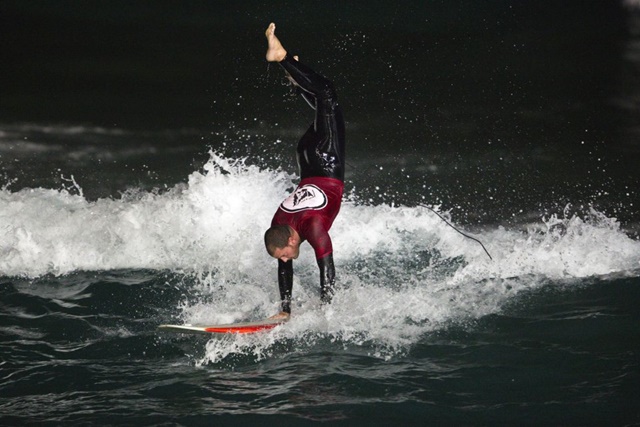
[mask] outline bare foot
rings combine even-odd
[[[277,320],[288,321],[290,317],[290,314],[285,312],[279,312],[279,313],[268,318],[271,320]]]
[[[275,34],[275,23],[271,23],[265,32],[265,35],[268,41],[268,49],[266,54],[266,58],[268,62],[279,62],[283,60],[288,52],[284,48],[279,40]]]

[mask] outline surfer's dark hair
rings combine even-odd
[[[272,257],[276,249],[280,249],[285,247],[288,245],[288,241],[292,234],[291,229],[288,225],[275,225],[270,228],[266,231],[264,236],[265,246],[268,252]]]

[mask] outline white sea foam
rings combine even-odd
[[[231,162],[214,155],[203,171],[191,174],[187,185],[180,185],[165,194],[143,193],[130,193],[120,199],[101,199],[95,202],[89,202],[80,196],[61,191],[46,189],[26,189],[16,192],[5,189],[0,192],[0,275],[35,277],[45,274],[64,274],[76,270],[105,270],[127,268],[180,269],[195,271],[204,271],[212,268],[233,274],[252,268],[253,260],[265,256],[259,243],[262,231],[269,223],[271,214],[291,183],[286,174],[279,172],[261,171],[254,167],[243,166],[241,161]]]
[[[456,232],[426,207],[372,206],[346,200],[332,230],[340,289],[329,307],[319,305],[317,270],[312,250],[305,246],[295,264],[293,318],[288,324],[256,337],[236,337],[210,342],[200,363],[215,362],[237,352],[262,357],[269,354],[274,343],[284,340],[311,342],[322,338],[350,346],[365,346],[372,355],[387,357],[419,340],[422,335],[451,323],[473,320],[500,310],[513,296],[552,281],[615,274],[637,275],[640,268],[640,243],[621,232],[616,221],[594,211],[588,218],[552,218],[529,227],[528,231],[498,228],[477,233],[493,257],[491,261],[480,245]],[[263,250],[262,235],[278,205],[293,187],[292,177],[281,171],[266,170],[212,154],[203,172],[193,172],[186,183],[161,194],[148,192],[130,193],[119,199],[103,199],[93,202],[64,191],[45,189],[27,189],[16,192],[0,190],[0,276],[36,277],[47,274],[62,275],[78,270],[157,269],[180,271],[196,279],[194,289],[203,298],[182,303],[182,320],[189,323],[223,323],[267,316],[277,311],[279,302],[275,263]]]

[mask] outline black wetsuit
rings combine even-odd
[[[302,240],[308,240],[315,250],[320,273],[321,296],[323,302],[330,302],[334,292],[335,280],[335,269],[333,261],[331,240],[327,232],[340,208],[344,178],[345,140],[345,128],[342,112],[337,101],[337,95],[331,82],[296,60],[287,56],[280,64],[297,84],[299,93],[315,111],[315,120],[300,140],[297,147],[297,159],[300,171],[301,183],[294,194],[309,194],[308,187],[313,191],[318,190],[328,203],[321,206],[302,207],[295,213],[291,213],[285,202],[298,199],[292,196],[283,203],[274,217],[273,223],[290,224],[301,236]],[[293,281],[293,267],[292,260],[285,262],[278,260],[278,279],[283,312],[291,313],[290,303]],[[304,224],[296,229],[299,223]],[[323,190],[323,180],[326,185]]]

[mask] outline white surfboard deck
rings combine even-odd
[[[266,319],[257,321],[234,323],[230,324],[208,325],[198,325],[186,324],[182,325],[166,324],[158,326],[158,329],[163,331],[193,334],[243,334],[260,332],[272,329],[286,322],[286,320],[280,319]]]

